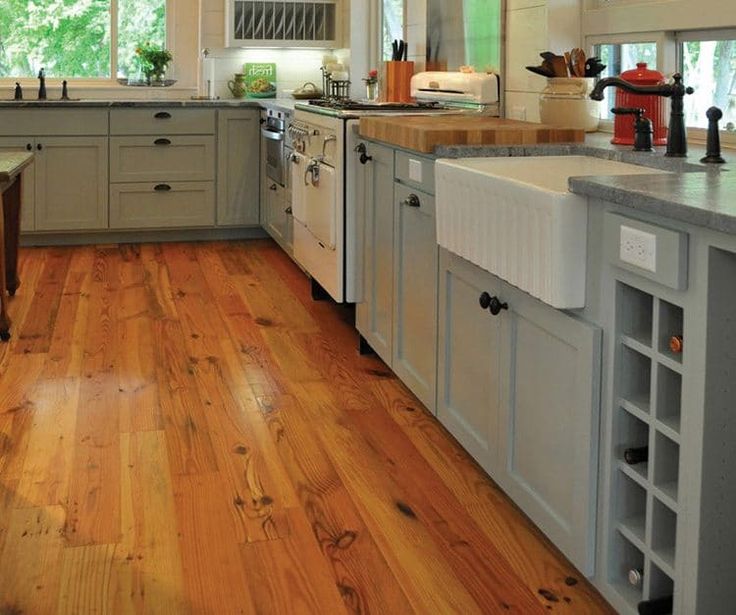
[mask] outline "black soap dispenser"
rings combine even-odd
[[[14,100],[19,101],[23,100],[23,93],[22,88],[19,82],[16,82],[15,87],[14,96]]]

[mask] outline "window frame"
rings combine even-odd
[[[655,43],[657,51],[657,69],[666,75],[675,71],[675,63],[669,61],[668,56],[673,53],[674,39],[666,33],[654,31],[655,32],[641,32],[622,34],[591,35],[585,38],[585,45],[586,53],[593,56],[595,45],[615,45],[645,43]],[[600,118],[599,131],[613,134],[614,120],[605,118]]]
[[[378,39],[378,56],[377,60],[382,64],[385,60],[386,57],[384,43],[383,31],[384,21],[384,12],[385,0],[379,0],[378,5],[378,10],[377,31],[374,35],[374,40]],[[402,39],[407,40],[408,20],[408,0],[403,0],[403,8]]]
[[[736,27],[732,28],[685,30],[676,31],[672,33],[675,48],[676,60],[676,71],[682,73],[684,69],[684,59],[681,49],[681,44],[685,42],[698,41],[736,40]],[[687,126],[688,136],[697,142],[705,142],[707,139],[707,128]],[[730,132],[722,128],[719,131],[722,145],[732,148],[736,147],[736,131]]]
[[[110,76],[97,78],[81,77],[59,78],[50,76],[47,80],[48,85],[60,85],[65,78],[73,87],[92,88],[127,88],[117,81],[118,57],[118,0],[110,0]],[[175,20],[176,4],[175,0],[166,0],[166,15],[165,20],[166,36],[165,47],[172,50],[172,53],[176,54],[175,41],[176,22]],[[0,86],[7,86],[19,82],[24,87],[37,82],[37,77],[0,77]],[[172,65],[171,73],[173,78],[176,78],[176,67]]]

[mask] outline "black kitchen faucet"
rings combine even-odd
[[[684,107],[683,100],[685,95],[694,93],[693,88],[684,86],[681,74],[677,73],[673,77],[673,83],[647,86],[638,86],[619,78],[613,77],[601,79],[595,86],[590,95],[591,99],[600,101],[604,99],[603,91],[610,86],[614,86],[634,94],[663,96],[671,99],[670,119],[668,132],[666,156],[671,157],[687,157],[687,141],[684,117]]]

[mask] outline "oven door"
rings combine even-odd
[[[334,251],[336,247],[336,214],[337,198],[336,173],[334,168],[316,159],[310,159],[296,153],[295,157],[297,161],[292,168],[292,209],[295,220],[304,226],[323,248]]]
[[[285,167],[284,163],[285,141],[285,133],[267,128],[261,128],[261,134],[264,139],[265,149],[266,169],[267,177],[282,186],[285,186]]]

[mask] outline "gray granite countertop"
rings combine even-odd
[[[126,100],[118,100],[86,99],[65,101],[57,100],[40,101],[36,100],[0,100],[0,109],[5,108],[148,108],[171,107],[206,108],[266,108],[271,107],[293,112],[295,100],[282,98],[280,99],[225,99],[209,100],[187,99]]]
[[[570,178],[570,188],[572,192],[604,200],[637,210],[731,234],[736,234],[736,174],[727,172],[719,173],[678,173],[667,175],[613,176]]]
[[[0,187],[18,174],[33,161],[34,154],[25,152],[14,152],[0,152]]]

